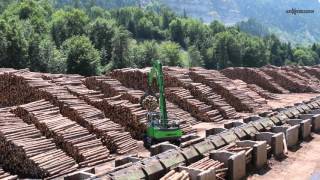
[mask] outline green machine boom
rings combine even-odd
[[[159,142],[168,141],[175,143],[179,143],[182,135],[182,132],[178,124],[174,121],[169,121],[168,118],[166,106],[166,102],[164,92],[164,77],[162,69],[162,65],[160,61],[155,61],[151,70],[148,74],[148,91],[144,97],[151,96],[149,95],[156,97],[159,103],[159,108],[160,112],[152,111],[147,112],[147,118],[148,122],[147,131],[144,137],[144,141],[145,147],[149,148],[152,145]],[[152,92],[151,87],[155,78],[159,89],[159,98],[150,92]]]

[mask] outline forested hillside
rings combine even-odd
[[[320,4],[318,0],[200,0],[158,0],[162,3],[168,6],[178,13],[182,14],[186,12],[189,16],[200,19],[209,24],[212,20],[217,20],[226,24],[233,24],[250,19],[254,19],[265,26],[268,27],[271,32],[275,33],[284,41],[291,41],[295,43],[309,43],[318,42],[320,39],[320,22],[319,20],[320,16],[319,12]],[[286,11],[292,9],[291,8],[305,10],[315,10],[315,12],[311,14],[287,14]]]
[[[240,31],[248,25],[225,26],[217,21],[205,24],[198,20],[176,14],[169,9],[158,4],[149,5],[147,1],[98,1],[76,1],[58,0],[54,1],[46,0],[24,0],[19,2],[9,1],[1,1],[0,30],[0,67],[29,68],[34,71],[61,73],[76,73],[84,75],[98,74],[115,68],[132,67],[143,67],[150,66],[153,60],[160,59],[165,65],[176,66],[202,66],[213,69],[220,69],[232,66],[256,67],[271,64],[278,66],[288,64],[313,65],[319,63],[320,46],[316,44],[306,47],[292,47],[290,43],[281,42],[277,36],[266,33],[263,38],[259,37],[259,33],[264,33],[264,29],[250,20],[248,24],[252,24],[258,29],[256,37]],[[134,3],[134,7],[121,7],[129,4]]]

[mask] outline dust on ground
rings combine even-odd
[[[292,106],[296,103],[297,103],[309,100],[312,98],[319,96],[320,96],[320,93],[292,93],[288,94],[278,94],[276,95],[280,98],[277,100],[268,100],[268,105],[272,108],[279,108],[287,106]]]
[[[259,175],[256,174],[249,177],[249,180],[295,180],[316,180],[320,179],[320,134],[313,134],[313,139],[308,142],[304,142],[294,151],[289,151],[286,159],[284,159],[281,161],[273,160],[269,160],[269,167],[270,169]]]

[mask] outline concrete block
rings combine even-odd
[[[296,125],[300,125],[299,130],[299,136],[301,140],[304,140],[305,139],[311,135],[311,127],[312,127],[311,123],[311,119],[304,119],[306,120],[298,119],[291,119],[287,121],[287,123],[293,126]]]
[[[290,127],[284,126],[276,126],[272,128],[272,132],[278,133],[281,132],[285,134],[285,136],[288,148],[289,147],[291,147],[297,144],[299,139],[299,125],[295,125]]]
[[[246,162],[245,151],[242,151],[237,153],[233,153],[226,151],[214,151],[210,152],[210,158],[218,161],[223,162],[228,169],[228,173],[229,179],[234,180],[239,180],[245,178],[246,174]]]
[[[299,115],[305,111],[301,110],[301,112],[296,108],[298,107],[294,107],[290,109],[291,113],[293,114],[295,118],[299,116]]]
[[[240,128],[246,133],[248,137],[252,138],[254,137],[257,132],[258,134],[258,130],[251,124],[247,124],[245,125],[244,125],[240,127],[238,128]]]
[[[281,122],[280,119],[279,120],[276,116],[272,116],[271,118],[270,116],[270,120],[276,125],[280,125]]]
[[[206,138],[209,140],[210,140],[213,145],[214,145],[215,149],[217,149],[226,145],[227,144],[220,136],[216,135],[212,135]]]
[[[236,142],[238,139],[234,132],[232,131],[226,131],[228,132],[224,132],[217,134],[228,144],[229,144],[233,142]]]
[[[260,120],[259,121],[261,125],[262,125],[265,130],[271,130],[271,128],[275,125],[271,119],[269,118],[264,118]]]
[[[280,112],[285,115],[289,118],[294,118],[294,114],[288,109],[287,109],[283,111]]]
[[[146,175],[148,180],[157,180],[164,176],[166,172],[165,169],[157,158],[153,157],[145,159],[141,162],[143,164],[142,167]]]
[[[284,151],[284,147],[283,140],[284,138],[283,133],[276,133],[266,132],[262,132],[257,134],[256,135],[256,140],[260,141],[264,141],[271,146],[271,151],[274,156],[278,157],[282,155]]]
[[[235,128],[230,129],[235,133],[235,134],[238,138],[240,140],[244,140],[245,139],[247,135],[243,130],[243,129],[235,127]]]
[[[135,156],[129,155],[130,156],[120,157],[122,158],[117,158],[115,161],[115,167],[121,166],[125,164],[130,163],[130,162],[133,163],[140,161],[140,158],[139,158]]]
[[[240,126],[244,124],[243,122],[239,121],[231,121],[233,122],[228,122],[224,124],[224,128],[229,129],[231,128]]]
[[[211,135],[215,135],[222,132],[226,131],[228,129],[222,128],[210,128],[212,129],[208,129],[204,132],[206,132],[206,137],[210,136]]]
[[[267,164],[267,145],[266,141],[254,141],[246,140],[244,141],[240,141],[236,142],[237,145],[243,147],[251,147],[253,148],[252,155],[252,160],[254,167],[258,169],[263,167],[263,166]]]
[[[288,118],[285,114],[281,113],[277,114],[276,116],[274,116],[280,120],[282,124],[285,124],[287,122],[285,121],[289,119]]]
[[[141,166],[143,166],[139,163],[137,163],[127,168],[125,168],[115,172],[109,174],[111,178],[111,179],[116,180],[127,180],[129,176],[131,180],[132,179],[146,179],[146,175]]]
[[[211,151],[215,149],[215,147],[209,140],[205,140],[203,141],[193,145],[193,147],[197,150],[199,154],[204,155],[208,154]]]
[[[191,146],[192,147],[185,148],[181,150],[181,154],[185,157],[186,161],[187,166],[188,165],[197,161],[203,157],[195,148]]]
[[[169,150],[167,151],[157,155],[156,157],[157,157],[166,170],[167,171],[174,169],[180,165],[185,164],[186,160],[183,155],[182,155],[180,151],[176,150]]]
[[[251,124],[257,131],[263,131],[264,129],[265,128],[261,125],[260,121],[256,120],[258,121],[252,121],[249,123],[247,124]]]
[[[317,132],[320,131],[320,113],[318,114],[301,114],[299,117],[299,118],[304,119],[311,119],[312,125],[312,130],[313,132]]]
[[[152,146],[151,146],[150,150],[151,156],[153,156],[161,153],[166,151],[174,149],[177,150],[179,149],[179,147],[166,141],[167,142],[161,142],[163,143],[156,144]]]

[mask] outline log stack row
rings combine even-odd
[[[277,95],[266,90],[265,90],[259,86],[258,86],[255,84],[247,84],[247,87],[251,89],[253,91],[257,93],[262,97],[266,99],[278,100],[280,99]]]
[[[292,75],[295,77],[303,78],[303,80],[308,81],[312,82],[310,83],[314,83],[318,85],[319,85],[320,81],[317,77],[307,72],[303,67],[299,66],[285,66],[280,68],[288,72],[291,72],[291,76]]]
[[[102,76],[97,76],[86,78],[85,82],[86,86],[90,89],[98,89],[104,92],[105,96],[109,96],[108,92],[112,92],[113,97],[110,97],[110,100],[102,101],[106,103],[104,106],[104,111],[107,116],[114,118],[113,120],[122,122],[126,126],[128,125],[118,119],[123,119],[126,117],[119,117],[120,115],[110,110],[111,106],[109,105],[113,104],[116,106],[118,105],[117,100],[120,104],[123,102],[129,101],[134,106],[141,108],[140,104],[140,100],[144,93],[143,91],[124,87],[120,82],[114,79],[110,79],[110,77]],[[170,119],[175,119],[179,121],[183,132],[188,133],[192,131],[191,125],[193,125],[197,123],[196,119],[190,115],[187,111],[184,111],[174,104],[167,101],[167,107],[168,114]],[[138,134],[142,130],[138,130],[138,132],[131,132],[134,134]],[[140,125],[135,127],[145,127]],[[112,108],[118,109],[118,107],[114,107]],[[132,130],[132,127],[128,128]],[[112,102],[111,104],[108,102]],[[135,124],[139,122],[133,123]]]
[[[166,97],[171,101],[177,104],[183,109],[189,112],[195,117],[201,121],[208,122],[215,122],[223,120],[223,118],[219,111],[204,103],[196,99],[191,95],[190,91],[181,87],[177,87],[175,88],[166,88]]]
[[[318,79],[320,79],[320,69],[315,67],[316,66],[312,67],[303,66],[302,68],[309,74],[317,78]]]
[[[202,68],[193,68],[191,72],[190,71],[190,76],[195,82],[199,82],[205,84],[213,89],[213,90],[224,98],[225,98],[227,102],[231,105],[238,111],[245,111],[254,112],[255,110],[260,108],[260,105],[255,102],[251,97],[247,95],[247,91],[239,88],[237,86],[232,80],[226,77],[217,71],[213,70],[206,70]]]
[[[221,71],[224,75],[231,79],[239,79],[249,84],[255,84],[266,90],[267,90],[273,93],[281,93],[281,94],[290,92],[286,89],[285,89],[275,81],[272,77],[268,75],[264,72],[259,69],[255,68],[235,67],[233,68],[227,68]]]
[[[35,178],[46,178],[48,177],[53,178],[67,174],[76,170],[78,166],[76,162],[72,158],[68,156],[61,150],[57,148],[52,139],[47,139],[32,125],[26,124],[23,120],[16,117],[12,114],[8,112],[0,112],[0,159],[6,169],[11,172],[17,174],[22,177]]]
[[[58,108],[54,106],[49,102],[44,100],[34,102],[19,106],[13,110],[14,113],[25,121],[27,122],[31,122],[48,138],[53,138],[54,142],[69,155],[75,159],[81,166],[91,166],[105,162],[110,161],[111,159],[109,151],[106,147],[102,145],[102,142],[98,139],[85,128],[79,125],[75,122],[61,115]]]
[[[192,96],[193,96],[197,99],[204,102],[209,105],[213,106],[214,108],[218,109],[225,119],[234,118],[237,114],[237,113],[234,108],[227,103],[226,102],[224,98],[214,92],[210,87],[205,85],[201,83],[196,83],[190,78],[188,70],[180,68],[166,68],[165,74],[166,80],[167,78],[170,83],[169,87],[170,86],[174,87],[181,86],[189,90],[190,90]]]
[[[7,180],[17,180],[18,178],[18,176],[16,175],[11,175],[10,173],[6,172],[0,167],[0,179]]]
[[[286,71],[276,68],[272,68],[264,67],[265,68],[261,68],[261,70],[270,76],[273,77],[274,80],[283,87],[287,89],[291,92],[297,93],[310,92],[317,92],[318,90],[314,88],[314,87],[307,84],[306,82],[290,76],[286,73]]]
[[[99,138],[104,136],[105,142],[113,142],[109,139],[115,139],[114,143],[108,145],[111,150],[117,147],[117,153],[125,153],[133,149],[129,149],[120,144],[125,141],[118,140],[125,137],[131,141],[137,143],[137,141],[132,138],[127,136],[128,133],[123,132],[123,129],[120,125],[113,122],[110,119],[106,118],[102,111],[86,103],[86,102],[71,94],[65,86],[60,86],[55,84],[51,82],[53,80],[44,80],[42,74],[37,73],[33,73],[26,71],[20,71],[12,73],[5,73],[14,79],[21,79],[21,84],[25,89],[29,89],[29,91],[33,91],[35,95],[35,99],[45,99],[51,101],[55,105],[59,107],[61,113],[65,116],[76,122],[82,126],[87,128],[90,133],[95,133]],[[118,133],[113,133],[110,131],[121,131]],[[68,85],[73,84],[72,82],[69,82]],[[134,147],[138,146],[131,146]]]

